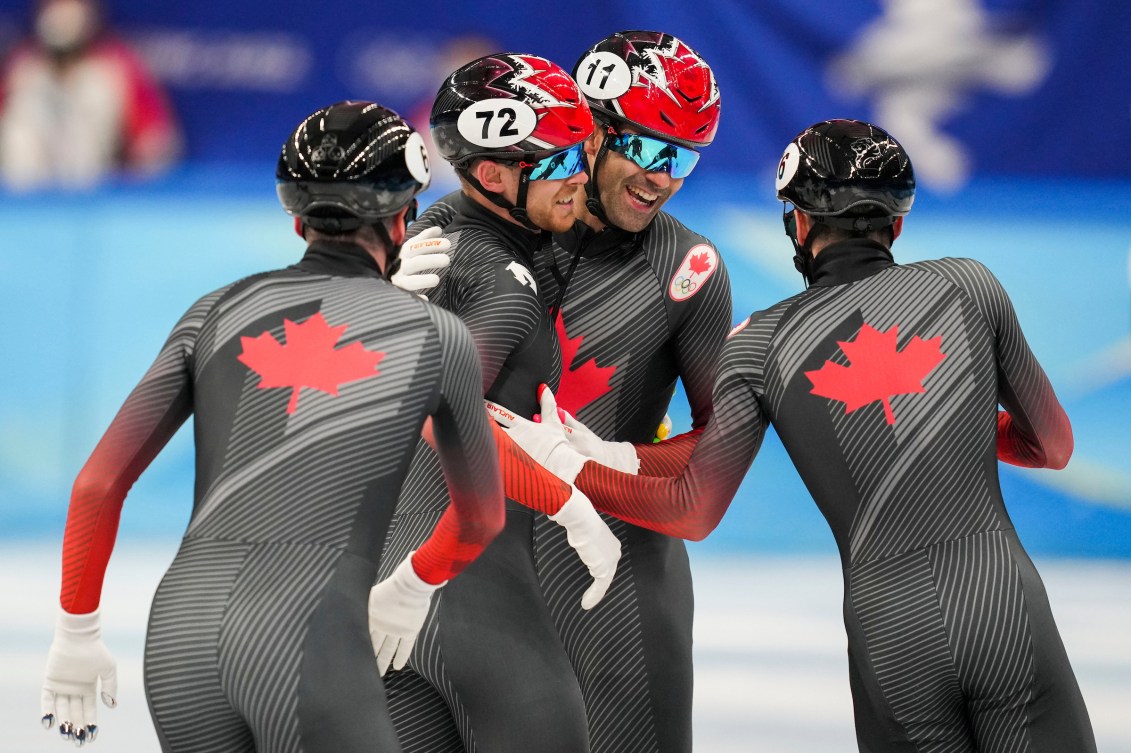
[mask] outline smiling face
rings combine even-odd
[[[548,180],[531,180],[528,184],[525,206],[530,222],[544,230],[556,233],[569,231],[576,219],[574,206],[583,205],[585,194],[581,187],[588,181],[587,173],[583,170],[568,178]],[[520,168],[516,165],[505,163],[496,163],[498,167],[499,186],[504,190],[499,191],[505,199],[513,204],[517,201]]]
[[[581,188],[587,180],[586,172],[581,172],[569,178],[558,180],[536,180],[529,183],[527,198],[527,211],[531,222],[541,228],[556,233],[567,232],[575,221],[575,205],[584,202],[585,193]]]
[[[610,222],[617,227],[630,232],[639,232],[646,228],[669,198],[682,188],[684,179],[674,179],[666,172],[645,170],[626,157],[608,150],[597,171],[597,183],[601,204]],[[595,158],[605,136],[603,129],[599,128],[586,143],[586,152]],[[632,133],[631,129],[622,129],[627,133]]]

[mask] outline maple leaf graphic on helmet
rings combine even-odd
[[[827,360],[820,370],[804,372],[813,385],[812,394],[845,403],[845,414],[850,413],[873,402],[882,401],[887,424],[893,425],[896,421],[889,399],[897,395],[927,392],[922,382],[946,356],[941,350],[942,335],[924,341],[918,336],[913,336],[901,352],[897,347],[898,325],[893,325],[887,332],[881,332],[864,323],[855,340],[837,343],[852,365],[844,366]]]
[[[358,341],[339,349],[335,347],[349,325],[330,326],[319,311],[300,324],[284,319],[284,335],[286,343],[281,345],[268,330],[256,337],[240,337],[243,350],[237,359],[261,376],[258,389],[288,387],[293,389],[286,413],[292,414],[296,411],[301,389],[305,387],[337,396],[339,386],[345,383],[376,376],[380,373],[376,368],[386,353],[368,350]]]

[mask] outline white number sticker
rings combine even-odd
[[[776,190],[780,191],[789,184],[796,173],[799,165],[800,153],[797,143],[790,143],[786,149],[782,157],[776,172]]]
[[[430,166],[426,147],[422,137],[418,132],[412,132],[405,144],[404,151],[406,166],[413,178],[425,186],[429,185],[430,175]]]
[[[614,99],[626,93],[632,84],[632,76],[630,68],[624,60],[610,51],[590,52],[578,65],[576,79],[580,89],[588,97],[594,99]]]
[[[534,130],[537,124],[537,116],[534,110],[524,102],[511,99],[489,99],[476,102],[460,114],[457,124],[460,134],[470,143],[487,148],[498,148],[513,145],[528,137]]]

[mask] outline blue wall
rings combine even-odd
[[[291,263],[303,249],[274,198],[273,161],[284,135],[311,109],[349,95],[379,99],[408,113],[428,102],[439,81],[439,50],[456,32],[488,34],[504,47],[543,54],[569,66],[587,45],[617,28],[661,28],[678,34],[713,62],[724,97],[720,134],[669,209],[716,241],[730,265],[735,285],[735,321],[799,289],[773,193],[772,171],[785,144],[802,127],[827,116],[858,116],[889,126],[909,146],[924,187],[895,251],[901,261],[944,255],[975,256],[998,272],[1074,424],[1078,449],[1067,471],[1057,473],[1001,467],[1006,498],[1023,539],[1035,553],[1131,558],[1131,288],[1128,262],[1131,245],[1131,80],[1125,48],[1131,33],[1131,4],[1118,0],[1068,3],[1036,0],[937,3],[952,9],[925,20],[933,36],[895,12],[914,3],[839,3],[828,0],[722,0],[675,4],[609,1],[579,13],[576,5],[552,7],[534,21],[528,4],[498,2],[485,20],[468,6],[426,1],[386,9],[336,0],[321,3],[157,4],[120,0],[111,7],[120,28],[145,51],[164,80],[185,123],[189,152],[183,167],[150,185],[113,184],[86,195],[0,195],[0,298],[4,303],[4,357],[0,367],[0,536],[60,536],[71,480],[182,311],[201,294],[244,274]],[[833,551],[832,539],[776,440],[771,437],[720,529],[702,547],[772,551]],[[123,535],[176,536],[185,526],[191,501],[191,447],[186,427],[133,489],[123,516]],[[0,48],[17,33],[24,9],[0,4]],[[671,410],[678,429],[687,427],[687,410],[679,394]]]
[[[162,344],[176,318],[201,294],[249,272],[289,264],[304,248],[274,198],[269,163],[253,171],[190,169],[148,187],[116,187],[83,197],[10,197],[0,204],[0,226],[6,228],[0,294],[5,303],[4,356],[0,376],[0,536],[59,536],[71,481],[120,404]],[[958,196],[943,197],[923,192],[894,250],[903,261],[950,254],[976,256],[996,271],[1012,296],[1033,349],[1046,367],[1073,421],[1078,449],[1066,472],[1028,471],[1002,465],[1003,488],[1017,527],[1036,553],[1131,557],[1131,438],[1126,427],[1131,413],[1131,293],[1128,282],[1131,182],[991,181],[972,183]],[[735,286],[735,320],[799,289],[768,178],[703,171],[668,206],[692,226],[713,236],[729,263]],[[773,551],[832,551],[832,540],[778,443],[771,436],[721,527],[703,547]],[[124,535],[177,535],[184,527],[191,502],[192,447],[187,426],[134,487],[123,516]],[[678,430],[690,423],[681,393],[671,409]]]

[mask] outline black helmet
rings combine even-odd
[[[438,151],[444,159],[458,166],[480,157],[517,161],[566,149],[582,142],[591,134],[594,126],[589,106],[572,77],[557,65],[543,58],[527,54],[500,53],[480,58],[463,66],[451,74],[440,87],[431,112],[430,127]]]
[[[458,174],[488,200],[507,211],[517,221],[534,232],[541,229],[530,221],[525,202],[530,180],[542,178],[565,178],[588,169],[582,143],[593,133],[594,125],[591,109],[571,76],[558,66],[545,58],[527,54],[499,53],[478,58],[454,71],[441,85],[431,111],[430,127],[433,140],[441,156],[455,167]],[[470,172],[471,163],[480,158],[515,163],[521,168],[517,197],[514,205],[498,194],[486,190]]]
[[[316,111],[301,123],[283,145],[277,166],[277,193],[284,209],[315,229],[333,233],[350,231],[393,215],[414,201],[415,195],[427,187],[430,177],[426,148],[420,135],[393,111],[372,102],[344,101]]]
[[[788,145],[777,169],[776,180],[777,198],[793,204],[823,224],[851,225],[849,218],[872,217],[877,218],[901,216],[908,213],[914,200],[915,184],[913,169],[909,157],[899,143],[881,128],[863,121],[840,119],[820,122],[804,130]],[[839,223],[831,218],[847,218]]]

